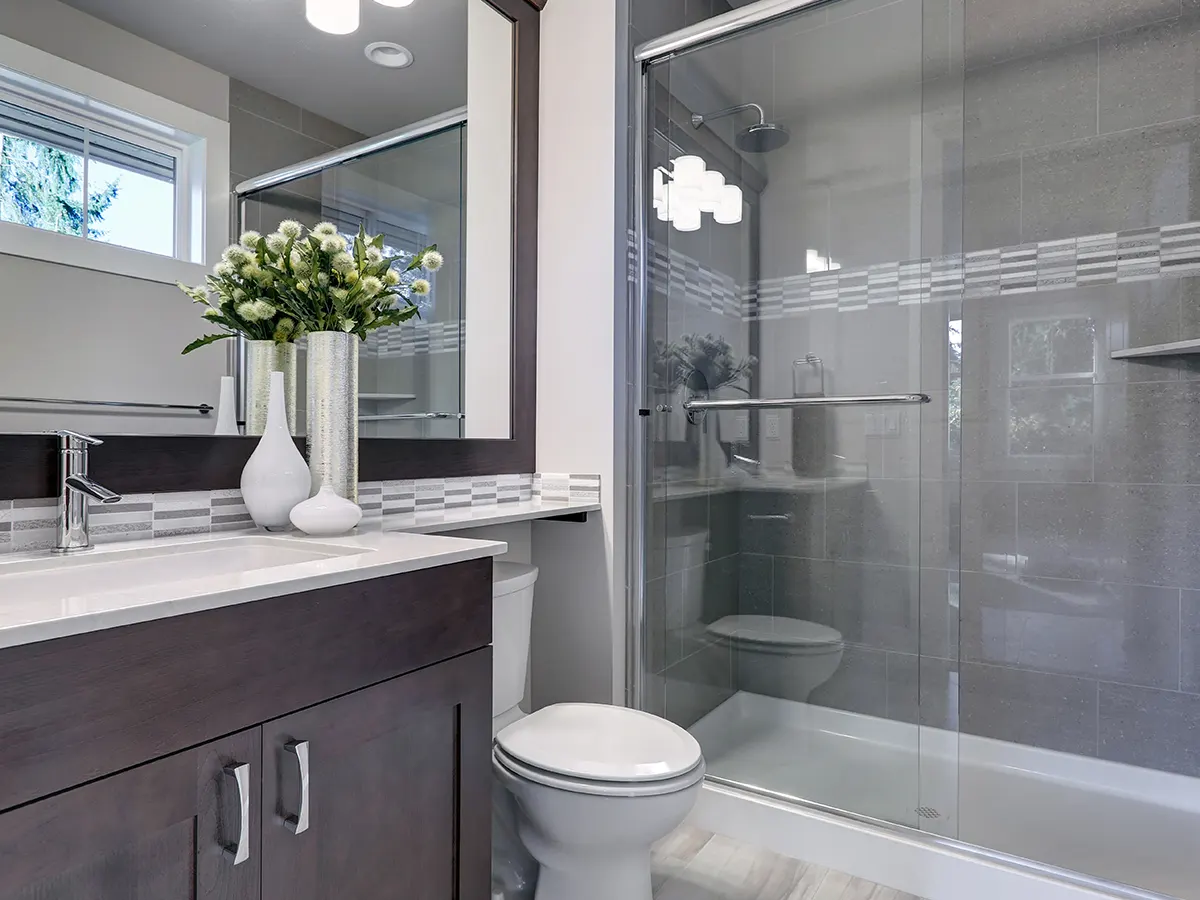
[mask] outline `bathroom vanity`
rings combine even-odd
[[[490,885],[491,559],[504,544],[414,535],[369,535],[321,542],[255,536],[118,545],[67,559],[8,557],[0,569],[0,899],[106,897],[146,900],[318,900],[404,896],[408,900],[486,899]],[[267,565],[223,573],[220,561],[231,553]]]

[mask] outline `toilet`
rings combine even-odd
[[[536,567],[495,562],[493,584],[493,771],[506,796],[496,796],[495,818],[501,819],[498,831],[508,833],[509,815],[523,846],[538,864],[535,900],[651,900],[651,845],[680,825],[695,804],[704,779],[704,762],[699,744],[686,730],[648,713],[610,705],[579,703],[556,704],[525,716],[519,705],[525,690]],[[494,885],[495,897],[507,896]]]
[[[734,654],[736,681],[739,689],[752,693],[806,703],[812,691],[832,678],[841,662],[845,646],[841,633],[830,627],[800,619],[760,615],[729,615],[708,626],[708,634],[718,643],[730,647]]]

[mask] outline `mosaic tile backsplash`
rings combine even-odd
[[[388,515],[466,507],[484,507],[531,500],[600,502],[600,475],[535,473],[360,483],[359,503],[364,512],[364,520],[385,520]],[[93,543],[216,533],[246,529],[254,525],[237,489],[207,492],[163,493],[127,495],[117,504],[92,504],[90,527]],[[0,500],[0,553],[48,549],[53,546],[57,498],[27,500]]]

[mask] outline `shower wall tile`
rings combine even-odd
[[[950,660],[904,653],[888,653],[887,658],[887,716],[892,720],[955,731],[958,727],[958,700],[957,664]]]
[[[759,553],[743,552],[739,555],[739,580],[738,613],[745,615],[772,615],[773,607],[773,557]]]
[[[1200,398],[1200,382],[1179,382],[1101,385],[1096,387],[1096,408],[1100,415],[1096,446],[1096,480],[1105,482],[1144,483],[1200,484],[1200,450],[1192,420]]]
[[[952,660],[960,659],[960,622],[961,572],[941,569],[921,568],[919,572],[919,604],[918,651],[921,656]]]
[[[1176,692],[1101,683],[1099,687],[1099,755],[1103,759],[1200,778],[1200,696]]]
[[[967,733],[1080,755],[1095,756],[1097,752],[1097,681],[974,663],[964,662],[960,664],[961,726]]]
[[[887,653],[849,644],[845,649],[841,663],[830,680],[813,690],[808,702],[815,705],[885,718],[888,714],[888,688]]]
[[[966,0],[966,57],[968,69],[1057,47],[1070,45],[1085,39],[1119,32],[1147,23],[1180,15],[1181,0],[1055,0],[1033,4],[1015,3],[1010,0]]]
[[[1200,60],[1200,21],[1191,16],[1179,19],[1171,19],[1103,38],[1099,42],[1099,124],[1101,133],[1116,131],[1197,116],[1197,64]]]
[[[1021,159],[1019,155],[967,161],[964,182],[963,238],[962,243],[964,253],[1019,244],[1021,240]]]
[[[873,479],[866,485],[831,478],[828,491],[826,525],[827,556],[834,559],[900,565],[913,565],[919,560],[919,521],[920,481],[913,479]]]
[[[1018,487],[1016,483],[996,483],[964,482],[961,487],[961,568],[968,571],[1008,571],[1016,566]]]
[[[1097,45],[1094,40],[1040,55],[1010,60],[991,67],[970,71],[965,78],[965,158],[971,162],[1096,135]]]
[[[12,516],[13,512],[11,500],[4,500],[0,502],[0,552],[11,545],[13,528]]]
[[[1180,682],[1180,597],[1177,589],[966,573],[962,573],[962,660],[1176,690]]]
[[[1181,598],[1181,653],[1180,657],[1181,675],[1180,688],[1184,691],[1200,695],[1200,591],[1183,590]]]
[[[1153,226],[1171,225],[1195,220],[1199,202],[1191,186],[1200,184],[1200,121],[1190,120],[1090,139],[1027,153],[1022,160],[1022,241],[1045,241]],[[1105,185],[1104,191],[1094,190],[1095,185]]]

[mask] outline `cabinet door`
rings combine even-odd
[[[256,900],[259,894],[260,842],[261,731],[253,729],[193,750],[178,753],[0,815],[0,900]]]
[[[322,704],[263,726],[263,900],[487,900],[490,896],[490,834],[491,650],[486,648]]]

